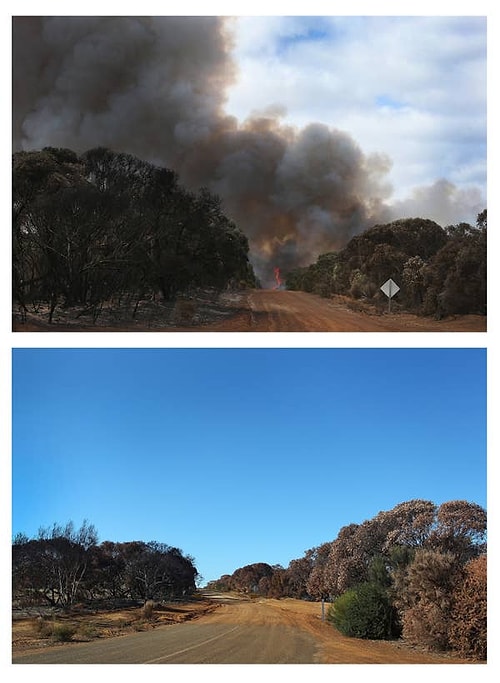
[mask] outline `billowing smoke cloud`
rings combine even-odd
[[[419,215],[423,206],[438,224],[445,226],[463,222],[470,213],[476,216],[485,208],[484,201],[478,188],[460,189],[446,179],[441,179],[429,186],[415,188],[410,197],[402,201],[394,202],[391,211],[395,218],[413,217]]]
[[[71,17],[31,18],[19,17],[13,19],[13,45],[14,145],[25,149],[38,148],[43,145],[66,146],[82,152],[92,146],[102,145],[157,161],[174,161],[194,145],[214,135],[220,123],[225,90],[235,77],[234,67],[228,59],[228,38],[222,22],[216,17],[197,18]]]
[[[385,179],[391,163],[384,155],[366,157],[349,134],[316,123],[299,130],[283,124],[280,109],[258,113],[242,124],[224,113],[226,91],[238,76],[231,58],[231,20],[218,17],[19,17],[13,19],[13,149],[39,149],[45,146],[67,147],[79,152],[101,145],[176,169],[182,183],[194,189],[205,186],[222,197],[225,211],[249,237],[253,264],[264,283],[272,280],[275,265],[283,269],[312,262],[319,253],[342,247],[353,234],[392,217],[386,202],[392,191]]]

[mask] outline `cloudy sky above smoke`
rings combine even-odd
[[[270,260],[284,268],[311,262],[319,253],[343,246],[351,236],[379,222],[407,216],[429,217],[444,225],[465,221],[472,222],[486,205],[486,19],[482,17],[320,17],[312,16],[214,17],[88,17],[21,18],[14,21],[13,54],[14,78],[14,149],[38,149],[47,145],[68,147],[80,152],[100,144],[176,169],[182,182],[194,188],[205,185],[222,197],[225,209],[249,237],[254,265],[261,271]]]
[[[430,186],[444,178],[461,190],[475,188],[484,194],[486,175],[486,19],[479,17],[239,17],[235,23],[236,45],[233,53],[239,66],[238,82],[231,88],[226,109],[240,118],[274,104],[286,110],[285,120],[302,127],[315,120],[350,133],[365,153],[386,153],[393,162],[389,176],[393,189],[393,198],[401,200],[409,197],[422,198],[421,188],[429,187],[429,198],[435,201]]]

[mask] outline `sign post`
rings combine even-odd
[[[391,308],[391,301],[392,297],[400,291],[400,288],[390,277],[380,288],[384,294],[388,297],[388,311],[390,314]]]

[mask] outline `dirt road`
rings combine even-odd
[[[223,663],[240,664],[263,663],[311,663],[314,658],[315,642],[309,635],[280,626],[264,626],[228,624],[186,623],[177,626],[163,627],[151,632],[129,635],[111,640],[53,648],[40,653],[14,658],[13,663],[57,663],[90,664],[95,663],[144,664],[179,663],[198,664]]]
[[[439,321],[402,313],[377,315],[372,310],[359,306],[358,311],[348,305],[345,299],[337,298],[328,299],[303,292],[285,291],[254,290],[247,294],[246,305],[248,311],[245,324],[245,317],[240,315],[240,320],[233,322],[238,331],[263,332],[359,332],[480,331],[486,330],[486,320],[478,316],[465,316],[453,320]],[[227,321],[228,332],[231,321]]]
[[[213,663],[224,664],[325,663],[415,663],[448,664],[465,663],[463,660],[415,651],[401,644],[391,642],[365,641],[344,637],[321,619],[321,608],[319,604],[289,599],[279,600],[265,599],[257,600],[221,598],[214,596],[214,600],[220,604],[218,608],[194,621],[168,626],[162,626],[152,631],[137,633],[85,643],[71,643],[13,655],[13,663],[64,663],[68,664],[117,663],[167,664],[172,663],[206,664]]]
[[[342,297],[324,298],[303,292],[280,290],[249,290],[242,292],[224,293],[214,305],[211,314],[210,307],[191,299],[186,304],[192,318],[188,323],[182,319],[165,321],[153,313],[147,325],[140,321],[125,323],[115,322],[111,325],[104,315],[99,318],[96,325],[86,324],[83,317],[72,319],[62,311],[58,313],[56,322],[49,325],[46,320],[47,316],[30,314],[24,323],[14,316],[13,327],[14,332],[54,332],[63,331],[86,332],[121,332],[126,331],[147,332],[362,332],[486,332],[486,317],[477,315],[456,316],[438,321],[401,312],[377,314],[373,307]],[[197,322],[201,316],[204,320],[203,325]]]

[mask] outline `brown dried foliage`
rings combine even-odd
[[[487,652],[487,558],[485,554],[470,561],[464,568],[465,580],[455,587],[449,637],[452,647],[463,656],[470,657],[481,660],[486,660]]]
[[[454,589],[461,577],[461,568],[454,555],[427,550],[418,550],[413,563],[409,566],[406,578],[406,589],[400,597],[399,607],[403,609],[402,622],[404,639],[410,643],[432,649],[445,650],[450,648],[449,637],[450,617]]]

